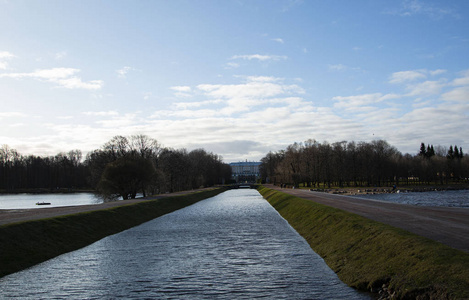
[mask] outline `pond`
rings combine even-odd
[[[62,193],[40,194],[28,194],[25,193],[21,194],[0,194],[0,209],[28,209],[35,208],[56,207],[65,206],[86,205],[103,203],[103,200],[91,193]],[[44,202],[52,204],[49,205],[35,205],[39,202],[40,203]]]
[[[469,208],[469,190],[449,190],[447,191],[439,191],[419,192],[397,193],[369,194],[359,195],[353,196],[356,197],[380,200],[403,204],[426,206],[433,206],[454,207]]]

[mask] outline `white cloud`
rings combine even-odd
[[[192,96],[191,91],[192,93],[192,88],[189,86],[174,86],[169,88],[174,91],[175,91],[174,95],[177,97],[182,98],[187,98]]]
[[[14,57],[16,56],[7,51],[0,51],[0,59],[9,59]]]
[[[247,80],[249,81],[256,82],[272,82],[281,81],[285,79],[271,76],[247,76]]]
[[[257,107],[267,104],[296,106],[303,100],[297,97],[290,97],[293,95],[304,94],[304,90],[296,84],[283,84],[284,79],[268,76],[235,76],[242,77],[247,81],[245,83],[225,85],[227,84],[201,84],[196,87],[198,95],[208,100],[189,102],[183,102],[175,103],[175,112],[171,113],[171,116],[197,118],[206,113],[211,116],[213,115],[228,116],[242,112],[246,113]],[[209,110],[203,109],[199,109],[191,112],[186,110],[195,109],[207,105],[218,105],[218,108]],[[190,90],[182,86],[174,89],[185,91]],[[153,116],[156,117],[161,115],[159,113]],[[163,113],[168,115],[168,112]]]
[[[252,81],[244,84],[218,85],[216,84],[202,84],[197,86],[197,88],[208,96],[215,98],[231,99],[235,98],[244,99],[250,99],[254,98],[259,99],[274,97],[279,95],[296,93],[303,94],[304,90],[297,85],[287,85],[269,82],[260,82]]]
[[[15,57],[17,57],[16,56],[7,51],[0,51],[0,70],[5,70],[9,67],[8,66],[7,60],[11,59]]]
[[[12,118],[27,117],[27,115],[23,113],[19,112],[0,112],[0,118]]]
[[[111,115],[109,116],[114,116],[110,119],[102,119],[95,122],[105,128],[109,128],[118,129],[126,127],[128,128],[134,126],[137,115],[137,113],[127,113],[123,115],[116,114],[118,115]]]
[[[116,110],[100,111],[88,111],[74,117],[73,124],[61,124],[65,122],[52,117],[47,126],[49,134],[27,138],[5,137],[4,141],[23,153],[20,145],[27,144],[29,148],[44,149],[44,143],[50,143],[51,154],[76,148],[86,150],[96,149],[115,135],[146,134],[157,139],[161,144],[176,148],[201,147],[223,156],[226,161],[238,160],[242,156],[248,159],[260,159],[269,151],[283,149],[291,143],[304,141],[309,138],[334,142],[343,140],[368,141],[377,138],[383,138],[403,152],[416,151],[422,140],[448,145],[457,142],[465,149],[468,142],[460,143],[458,139],[467,140],[467,134],[460,128],[469,123],[469,85],[453,85],[455,80],[448,75],[448,79],[425,80],[443,73],[432,75],[432,71],[424,71],[426,77],[408,81],[403,85],[392,86],[395,93],[382,91],[348,96],[331,97],[329,103],[319,106],[314,97],[306,95],[300,83],[294,79],[269,76],[235,76],[238,81],[231,84],[219,84],[205,83],[192,87],[185,85],[174,86],[171,91],[192,94],[194,101],[173,102],[163,110],[148,112],[135,112],[121,113]],[[433,98],[416,100],[425,91],[431,91]],[[23,124],[22,129],[32,127],[27,122],[31,117],[14,121]],[[66,78],[67,73],[55,72],[54,78]],[[15,116],[11,113],[1,113],[0,117]],[[244,146],[249,148],[240,154],[239,147]],[[466,72],[455,77],[465,78]],[[239,151],[223,150],[230,147]],[[9,125],[8,118],[3,124]],[[20,130],[13,127],[9,131]],[[44,77],[54,77],[50,74]]]
[[[466,71],[461,72],[462,77],[457,78],[453,80],[452,84],[457,86],[468,85],[469,85],[469,70],[464,70]]]
[[[469,103],[469,86],[464,86],[466,87],[459,87],[442,95],[442,99],[448,101],[461,101],[467,103]]]
[[[83,112],[84,115],[91,116],[117,116],[120,114],[116,111],[89,111],[87,112]]]
[[[389,79],[389,83],[396,84],[409,83],[420,80],[425,79],[430,75],[431,76],[437,76],[446,73],[447,71],[443,69],[431,70],[424,69],[420,69],[418,70],[412,70],[396,72],[392,74],[391,75]]]
[[[191,92],[191,87],[189,86],[174,86],[169,88],[171,89],[178,92]]]
[[[124,66],[122,69],[116,70],[116,74],[117,73],[119,78],[126,78],[127,73],[132,70],[134,69],[132,67]]]
[[[12,123],[14,124],[9,124],[9,127],[14,128],[18,127],[22,127],[26,124],[24,123]]]
[[[83,82],[79,77],[75,76],[75,74],[81,71],[79,69],[69,68],[53,68],[51,69],[43,69],[37,70],[33,72],[27,73],[10,73],[0,74],[0,78],[11,78],[15,79],[32,78],[38,80],[43,80],[57,84],[58,86],[70,89],[81,89],[96,90],[100,89],[103,85],[103,81],[99,80],[95,80],[87,82]]]
[[[60,86],[65,88],[72,89],[79,89],[96,90],[100,89],[103,85],[103,81],[99,80],[94,80],[87,82],[83,82],[80,78],[76,77],[69,77],[71,78],[61,79],[56,81]]]
[[[365,94],[345,97],[341,96],[337,96],[332,98],[333,101],[337,101],[334,103],[334,107],[338,108],[349,109],[353,109],[355,108],[361,110],[365,107],[370,105],[375,104],[388,100],[396,99],[402,97],[396,94],[386,94],[384,95],[380,93],[376,93],[372,94]]]
[[[291,124],[278,118],[292,118],[291,113],[297,111],[308,111],[308,104],[299,95],[304,94],[304,90],[297,85],[284,83],[285,79],[268,76],[236,76],[245,79],[244,83],[225,85],[227,84],[201,84],[196,87],[197,93],[204,100],[193,102],[177,102],[171,110],[157,111],[152,115],[152,119],[159,122],[154,127],[160,128],[159,132],[166,132],[162,138],[174,141],[171,145],[175,146],[183,140],[185,136],[191,136],[191,144],[222,144],[228,141],[232,142],[234,137],[238,139],[259,139],[263,138],[255,128],[272,128],[272,122],[285,124],[276,126],[273,130],[289,131],[284,126],[292,127],[302,125],[310,119],[303,116]],[[297,129],[291,129],[290,131],[298,134]],[[181,132],[182,137],[174,136]],[[235,117],[232,115],[243,112]],[[162,127],[168,129],[163,131]]]
[[[342,64],[336,64],[334,65],[329,65],[329,70],[336,71],[340,71],[348,69],[346,68],[348,67]]]
[[[67,68],[54,68],[52,69],[47,69],[37,70],[31,73],[22,73],[16,74],[16,76],[23,77],[32,77],[39,78],[52,81],[69,78],[80,71],[79,69]]]
[[[237,63],[231,62],[229,62],[227,63],[225,68],[227,69],[231,69],[238,68],[240,65]]]
[[[230,58],[233,59],[238,59],[251,60],[255,59],[261,61],[267,61],[272,60],[274,61],[285,60],[289,57],[285,56],[277,55],[267,55],[254,54],[250,55],[235,55]]]
[[[152,114],[149,118],[160,119],[175,118],[189,120],[197,120],[215,117],[221,115],[217,110],[209,109],[189,109],[191,108],[183,109],[184,105],[176,105],[174,110],[170,110],[158,111]]]
[[[55,59],[57,60],[61,60],[65,58],[67,56],[67,52],[65,51],[60,51],[62,52],[57,52],[55,55]]]
[[[150,92],[144,92],[143,95],[143,99],[146,100],[150,99],[150,98],[152,95],[152,93]]]
[[[58,116],[57,119],[64,120],[69,120],[75,118],[72,116]]]
[[[271,40],[279,43],[284,44],[284,40],[280,38],[275,38]]]
[[[329,72],[330,71],[346,71],[350,70],[358,72],[363,71],[360,67],[351,67],[346,65],[340,64],[336,64],[332,65],[328,65]]]
[[[438,6],[428,2],[416,0],[404,0],[399,8],[394,10],[389,11],[390,14],[398,15],[404,17],[409,17],[417,15],[424,15],[433,19],[440,19],[446,16],[450,16],[457,17],[459,16],[457,12],[450,8],[446,7]]]
[[[402,71],[393,73],[390,78],[389,82],[392,83],[404,83],[421,79],[425,79],[426,78],[425,71],[421,70],[415,70],[411,71]]]
[[[222,100],[218,100],[210,100],[195,102],[176,102],[175,104],[175,108],[178,109],[184,109],[195,108],[208,105],[218,104],[222,103]]]
[[[446,78],[441,78],[437,80],[429,80],[421,81],[431,76],[438,76],[447,72],[447,71],[443,69],[432,70],[422,69],[417,70],[413,70],[396,72],[392,74],[389,78],[389,83],[394,84],[404,84],[407,91],[406,96],[411,97],[424,97],[428,96],[437,95],[441,93],[442,89],[449,85]]]
[[[429,73],[433,76],[434,76],[446,73],[447,71],[448,70],[440,69],[436,69],[438,70],[429,71]]]
[[[441,81],[427,81],[415,84],[409,85],[408,84],[407,89],[411,91],[406,95],[409,96],[425,96],[436,95],[440,93],[442,89],[446,84],[447,83],[443,80],[439,80]]]

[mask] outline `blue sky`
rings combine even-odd
[[[226,162],[261,159],[267,152],[283,149],[289,144],[314,139],[322,142],[386,140],[404,153],[417,154],[421,142],[448,147],[455,144],[469,152],[469,1],[333,1],[173,1],[42,1],[0,0],[0,144],[6,144],[24,154],[51,155],[76,149],[86,152],[96,149],[116,135],[146,134],[167,147],[192,149],[204,148],[222,156]]]

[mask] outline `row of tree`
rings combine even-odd
[[[0,150],[0,189],[10,191],[25,189],[64,189],[81,189],[88,188],[96,190],[105,198],[112,199],[120,197],[124,199],[135,198],[138,193],[144,195],[180,191],[221,184],[230,180],[231,174],[230,166],[222,162],[222,157],[199,148],[189,152],[184,149],[174,149],[161,147],[156,140],[144,135],[135,135],[130,137],[118,136],[113,138],[99,149],[89,152],[83,161],[81,151],[77,150],[58,154],[52,157],[24,156],[5,145]]]
[[[85,164],[89,167],[91,184],[104,196],[111,198],[117,195],[125,199],[134,198],[137,193],[148,194],[154,194],[168,192],[174,192],[222,184],[230,180],[231,174],[230,166],[222,162],[222,158],[215,154],[209,153],[202,149],[197,149],[189,152],[183,148],[178,150],[160,147],[157,141],[144,135],[136,135],[129,137],[117,136],[108,142],[100,149],[91,152],[86,156]]]
[[[33,155],[22,155],[7,145],[3,145],[0,149],[0,189],[10,191],[25,189],[55,189],[58,187],[77,188],[81,189],[89,187],[87,180],[88,172],[87,168],[82,162],[82,152],[79,150],[73,150],[67,153],[60,153],[54,156],[44,157]]]
[[[261,176],[263,180],[275,183],[291,184],[296,186],[303,184],[310,187],[353,186],[390,186],[394,185],[432,183],[447,184],[454,181],[461,181],[469,177],[469,156],[463,155],[462,148],[452,147],[448,150],[440,146],[435,149],[433,145],[426,147],[423,142],[418,155],[403,154],[383,140],[377,140],[370,142],[354,142],[320,143],[314,140],[309,140],[303,143],[295,143],[282,150],[275,152],[269,152],[261,161]]]
[[[457,145],[454,146],[454,150],[452,145],[451,144],[449,148],[447,151],[446,157],[449,159],[461,159],[465,156],[461,147],[458,148]],[[421,142],[420,150],[418,155],[424,157],[429,158],[435,155],[435,150],[433,145],[427,145],[427,147],[425,147],[425,143]],[[440,157],[444,151],[442,152],[442,147],[439,147]]]

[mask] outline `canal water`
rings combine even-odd
[[[13,274],[0,279],[0,295],[6,298],[17,297],[23,299],[117,299],[251,299],[255,298],[276,299],[371,299],[369,295],[360,293],[342,283],[336,275],[296,232],[262,197],[255,189],[229,191],[115,235],[107,237],[85,248],[65,254],[24,271]]]

